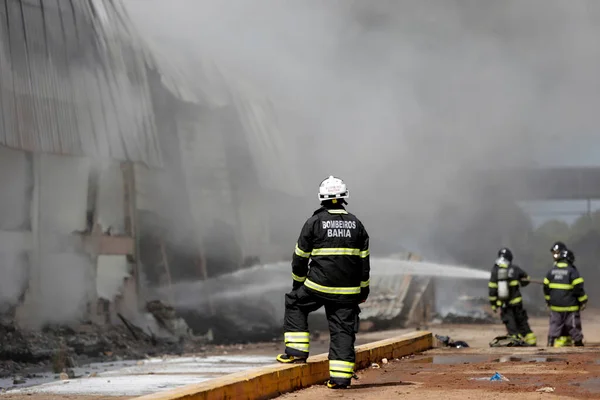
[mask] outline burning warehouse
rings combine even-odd
[[[159,295],[152,289],[185,280],[206,278],[270,256],[278,251],[269,241],[266,212],[258,196],[257,185],[283,198],[294,193],[277,193],[278,180],[289,176],[286,160],[275,159],[282,144],[272,118],[269,102],[224,76],[216,67],[196,59],[182,62],[161,54],[166,49],[142,42],[120,1],[22,1],[9,1],[0,11],[0,182],[0,262],[2,311],[23,326],[38,327],[47,323],[90,321],[100,324],[117,321],[117,313],[135,318],[141,305]],[[277,171],[266,171],[266,162],[281,165]]]

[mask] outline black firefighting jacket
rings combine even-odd
[[[529,283],[529,277],[527,273],[517,265],[511,264],[497,263],[492,268],[490,279],[488,284],[489,290],[489,299],[490,303],[493,308],[509,305],[514,305],[522,303],[522,298],[520,290],[521,286],[526,287]],[[502,281],[506,281],[507,291],[507,297],[503,299],[498,287],[503,285]]]
[[[587,304],[588,298],[584,289],[584,280],[575,267],[566,262],[557,262],[549,272],[544,280],[544,293],[546,301],[552,311],[561,312],[572,312],[579,311],[582,305]]]
[[[361,221],[355,216],[340,206],[336,208],[320,208],[306,221],[302,229],[296,245],[292,263],[292,275],[295,288],[303,284],[311,292],[326,299],[341,302],[357,302],[367,298],[369,290],[370,268],[369,236]]]

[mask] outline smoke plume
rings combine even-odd
[[[501,1],[453,0],[391,1],[309,0],[300,2],[279,0],[125,0],[134,21],[146,39],[176,49],[185,55],[212,60],[226,70],[245,78],[274,101],[280,127],[289,145],[289,159],[297,160],[298,181],[289,184],[302,186],[306,208],[289,210],[289,241],[293,241],[302,221],[315,206],[315,192],[319,181],[332,173],[345,179],[351,191],[350,208],[364,221],[371,236],[373,252],[386,253],[409,247],[432,257],[444,257],[444,247],[470,242],[465,251],[478,248],[486,235],[500,238],[495,221],[504,219],[511,193],[486,193],[485,170],[509,166],[533,166],[542,163],[563,164],[594,142],[600,81],[600,47],[596,44],[600,29],[600,4],[591,0],[565,3],[557,0]]]

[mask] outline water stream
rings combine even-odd
[[[276,292],[283,293],[291,288],[291,268],[289,260],[275,263],[260,265],[237,271],[204,281],[189,282],[176,284],[172,288],[175,304],[180,308],[190,308],[194,309],[210,300],[215,303],[244,299],[259,298],[264,294]],[[488,280],[490,275],[488,271],[475,269],[464,266],[451,265],[417,261],[411,261],[392,258],[371,258],[371,277],[408,275],[438,277],[461,279]]]

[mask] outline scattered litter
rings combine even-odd
[[[466,342],[462,341],[457,341],[453,342],[449,336],[441,336],[436,334],[435,336],[437,340],[445,346],[455,348],[468,348],[469,346]]]
[[[555,390],[555,388],[551,387],[542,387],[544,388],[537,389],[536,392],[547,393],[553,393]]]
[[[381,368],[379,364],[376,363],[372,363],[371,368],[376,369],[377,369]]]
[[[387,364],[388,363],[388,359],[387,358],[383,358],[382,360],[382,364]]]
[[[503,381],[507,382],[510,380],[509,379],[497,372],[490,378],[484,377],[469,378],[469,380],[478,381]]]
[[[490,381],[508,381],[510,380],[497,372],[490,378]]]

